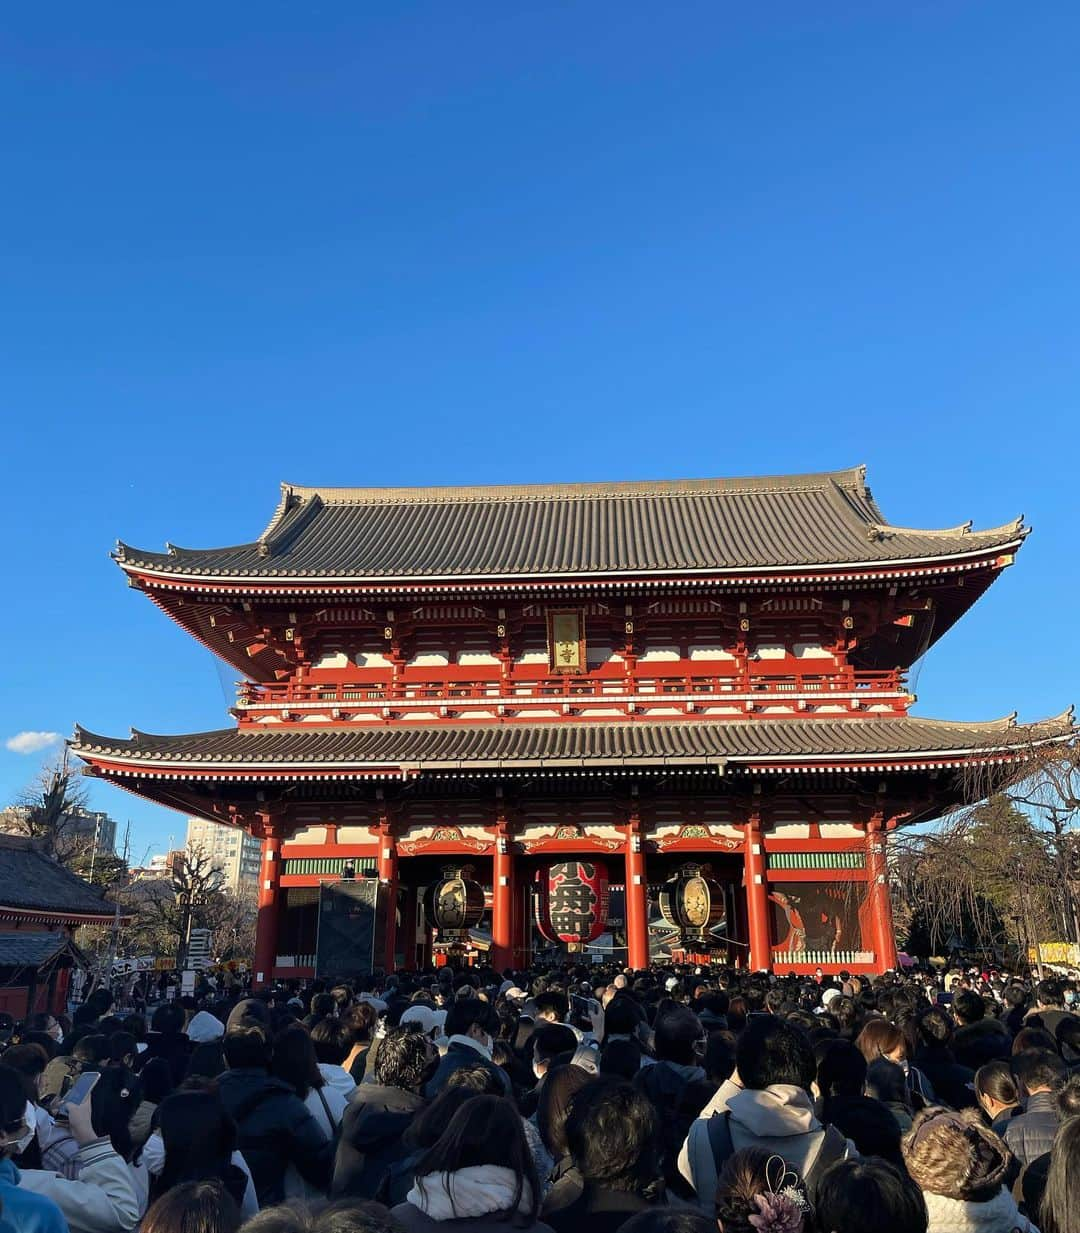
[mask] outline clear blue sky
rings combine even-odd
[[[366,485],[681,477],[869,465],[873,490],[892,521],[907,525],[995,524],[1024,511],[1035,528],[1017,564],[920,666],[920,713],[958,718],[1043,717],[1078,699],[1075,481],[1080,333],[1080,76],[1080,9],[1066,3],[618,3],[57,4],[9,7],[0,33],[2,142],[0,390],[7,517],[2,741],[25,731],[186,731],[225,725],[232,675],[125,583],[107,554],[118,536],[138,546],[209,546],[252,539],[270,515],[280,482]],[[134,857],[183,831],[183,818],[95,784],[93,803],[135,823]],[[15,755],[0,744],[0,801],[32,777],[42,754]]]

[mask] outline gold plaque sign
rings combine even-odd
[[[583,673],[587,670],[584,621],[583,613],[579,611],[553,611],[548,613],[549,659],[551,670],[557,673]]]

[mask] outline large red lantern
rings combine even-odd
[[[562,942],[574,945],[583,945],[596,939],[605,930],[609,908],[608,868],[600,862],[574,859],[541,868],[537,874],[536,922],[541,934],[551,942]]]
[[[711,930],[724,916],[726,909],[723,889],[710,875],[710,867],[687,864],[675,876],[664,883],[659,896],[659,908],[664,921],[673,928],[678,929],[682,940],[703,943],[712,943]]]
[[[468,875],[472,873],[472,868],[446,867],[441,879],[427,888],[424,898],[424,909],[427,922],[438,929],[440,941],[466,941],[470,929],[478,925],[483,915],[485,905],[483,888]]]

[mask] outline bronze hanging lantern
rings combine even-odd
[[[675,876],[664,883],[659,895],[659,908],[664,921],[678,931],[683,942],[712,943],[711,929],[725,917],[726,907],[723,888],[712,878],[710,867],[688,864],[683,866]]]
[[[540,932],[547,940],[578,946],[589,943],[605,931],[609,910],[609,891],[607,866],[600,862],[574,859],[541,868],[537,873],[536,922]]]
[[[425,917],[430,925],[437,928],[440,942],[459,942],[468,940],[469,930],[478,925],[483,915],[485,905],[483,887],[471,878],[472,868],[449,866],[443,870],[442,878],[427,888],[424,898]]]

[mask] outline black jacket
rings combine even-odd
[[[219,1091],[226,1110],[237,1124],[238,1134],[237,1146],[249,1166],[260,1208],[284,1201],[284,1178],[287,1167],[292,1163],[308,1184],[325,1191],[330,1184],[334,1159],[334,1146],[290,1086],[259,1068],[228,1069],[219,1079]]]
[[[442,1057],[434,1074],[424,1086],[423,1093],[427,1099],[432,1100],[443,1090],[451,1074],[459,1068],[481,1065],[498,1078],[506,1096],[512,1096],[510,1080],[506,1072],[478,1050],[452,1039],[446,1052]]]
[[[962,1066],[957,1063],[948,1049],[926,1048],[917,1053],[915,1063],[929,1081],[939,1102],[947,1105],[954,1109],[960,1109],[976,1106],[976,1101],[973,1084],[974,1074],[971,1068]]]
[[[694,1066],[681,1066],[662,1060],[654,1065],[641,1068],[634,1079],[634,1085],[648,1097],[656,1110],[663,1146],[663,1166],[667,1189],[683,1198],[694,1199],[694,1191],[678,1171],[678,1159],[680,1150],[700,1112],[715,1093],[716,1085],[708,1081],[703,1068]]]
[[[1060,1122],[1055,1095],[1050,1092],[1036,1092],[1028,1097],[1023,1112],[1010,1119],[1004,1130],[1003,1139],[1023,1166],[1029,1165],[1038,1157],[1050,1152]]]
[[[576,1201],[556,1211],[548,1212],[546,1203],[541,1212],[541,1219],[558,1233],[614,1233],[638,1212],[649,1209],[654,1204],[637,1193],[605,1189],[587,1185],[582,1194]]]
[[[1011,1053],[1011,1039],[1005,1025],[997,1019],[986,1018],[958,1027],[953,1037],[953,1050],[957,1063],[975,1070],[993,1060],[1008,1060]]]
[[[345,1110],[337,1152],[331,1192],[334,1197],[344,1196],[373,1199],[385,1175],[392,1165],[411,1152],[411,1146],[402,1142],[403,1135],[425,1102],[419,1094],[402,1089],[374,1084],[364,1084],[357,1088]]]

